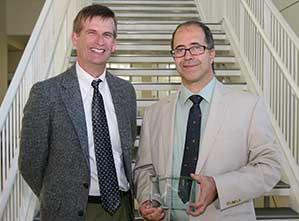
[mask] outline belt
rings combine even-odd
[[[93,196],[89,195],[88,198],[88,203],[100,204],[102,203],[101,196]],[[131,192],[129,191],[125,192],[123,191],[119,191],[120,193],[120,197],[122,198],[129,194]]]

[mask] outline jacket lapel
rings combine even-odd
[[[223,100],[224,95],[226,91],[222,84],[217,81],[215,88],[214,94],[212,100],[207,122],[200,147],[198,162],[196,172],[199,174],[205,163],[208,158],[209,154],[214,147],[214,141],[216,140],[215,138],[218,134],[223,125],[223,120],[227,113],[227,108],[226,104]]]
[[[166,102],[167,102],[165,109],[163,109],[164,114],[162,115],[166,117],[164,119],[162,123],[161,121],[161,127],[165,129],[162,137],[164,137],[167,139],[163,139],[163,145],[159,145],[166,151],[161,153],[164,153],[165,171],[165,175],[168,176],[172,176],[173,153],[174,137],[175,116],[176,107],[176,103],[178,98],[178,93],[180,92],[178,92],[173,96],[168,97]]]
[[[131,135],[128,134],[130,133],[129,128],[127,125],[127,116],[124,108],[125,106],[125,101],[127,100],[124,89],[120,87],[120,86],[115,80],[113,75],[108,72],[106,72],[106,77],[109,87],[109,88],[112,98],[117,119],[118,126],[121,144],[123,151],[127,148],[124,147],[130,148],[127,146],[129,145],[127,142],[127,137]]]
[[[84,109],[81,94],[78,79],[76,73],[75,64],[66,72],[62,81],[62,90],[61,97],[64,102],[69,115],[72,121],[80,142],[82,150],[86,160],[88,167],[90,166],[89,161],[88,140]]]

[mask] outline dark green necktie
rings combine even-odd
[[[184,203],[188,202],[190,197],[190,193],[192,185],[192,179],[183,179],[186,178],[191,178],[190,175],[191,173],[195,173],[198,157],[200,140],[201,118],[201,110],[199,105],[203,98],[198,95],[193,95],[188,98],[193,102],[193,106],[190,108],[189,115],[187,124],[186,137],[184,151],[182,163],[179,183],[178,194]]]

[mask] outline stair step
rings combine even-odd
[[[290,208],[284,207],[282,208],[257,208],[255,209],[257,218],[257,220],[290,220],[299,219],[299,213]]]
[[[156,18],[154,17],[161,18],[165,17],[167,18],[176,17],[176,19],[181,18],[188,19],[197,18],[199,15],[196,13],[159,13],[153,13],[137,12],[123,13],[125,12],[120,12],[116,14],[117,18],[120,19],[123,17],[124,17],[127,19],[132,17],[135,18]]]
[[[135,56],[129,55],[118,55],[116,56],[112,56],[109,61],[109,62],[122,63],[144,63],[148,62],[153,63],[173,63],[173,58],[170,56],[139,56],[133,55]],[[215,63],[236,63],[237,61],[235,57],[231,57],[225,56],[227,57],[215,57]]]
[[[153,20],[140,20],[136,19],[132,20],[118,20],[118,25],[125,24],[158,24],[156,25],[161,24],[172,24],[177,25],[181,23],[182,21],[183,20],[178,20],[177,18],[177,21],[175,16],[174,18],[166,20],[159,20],[161,21]]]
[[[179,13],[185,12],[183,13],[189,13],[189,12],[198,14],[196,8],[192,7],[177,7],[174,5],[169,5],[166,7],[146,5],[138,6],[139,5],[135,6],[130,5],[132,6],[112,6],[110,7],[118,16],[118,12],[128,11],[133,12],[138,11],[142,11],[146,12],[149,11],[158,12],[165,11],[170,12],[168,11]]]
[[[172,64],[173,62],[173,58],[169,56],[148,56],[128,55],[117,55],[119,56],[114,56],[110,58],[109,63],[165,63]],[[215,57],[215,64],[220,63],[236,63],[237,61],[238,60],[234,57],[230,57],[226,56],[227,57]],[[74,63],[76,61],[76,57],[71,56],[69,60],[70,63]]]
[[[290,194],[290,185],[282,181],[279,181],[276,185],[274,189],[272,189],[269,193],[265,193],[264,196],[289,196]]]
[[[299,219],[298,213],[297,213],[293,210],[289,208],[275,208],[267,209],[269,208],[265,209],[256,209],[256,214],[257,220],[277,221],[298,221]],[[138,211],[135,211],[135,221],[143,221],[142,217],[139,215]]]
[[[147,83],[142,83],[138,84],[134,83],[133,85],[135,90],[138,91],[160,91],[158,92],[165,91],[177,91],[182,83],[177,82],[179,83],[161,83],[157,84],[151,83],[145,84]],[[137,105],[139,108],[142,107],[147,107],[155,103],[159,100],[158,98],[154,98],[150,99],[151,98],[147,99],[137,99]],[[274,189],[276,190],[272,190],[268,193],[264,195],[266,196],[288,196],[289,194],[289,189]],[[232,84],[228,84],[226,85],[236,90],[247,91],[248,89],[246,84],[244,83],[236,83]],[[140,127],[141,125],[138,124]]]
[[[118,30],[121,31],[145,31],[147,32],[152,31],[156,31],[161,32],[161,30],[163,30],[162,32],[169,31],[167,32],[172,33],[176,28],[178,24],[161,24],[163,23],[157,24],[151,24],[153,23],[146,24],[139,22],[141,23],[132,24],[128,24],[120,23],[118,26]],[[210,24],[208,25],[212,32],[213,29],[213,33],[217,31],[223,32],[222,29],[222,25],[220,24]],[[168,20],[172,17],[166,16],[164,17],[167,18]],[[163,15],[159,17],[163,17],[165,15]],[[190,17],[185,17],[188,18]]]
[[[141,44],[131,43],[118,43],[117,48],[118,51],[122,50],[145,51],[170,51],[171,49],[171,48],[169,44],[165,45],[160,44],[162,45],[154,44],[150,45],[142,44],[142,42],[139,43]],[[231,46],[229,45],[215,45],[215,49],[218,51],[229,51],[231,50]]]
[[[162,48],[166,46],[170,47],[170,45],[171,39],[142,39],[139,35],[139,39],[134,40],[128,39],[117,39],[117,46],[123,47],[128,46],[132,46],[137,45],[138,47],[142,46],[151,47],[149,46],[155,47],[162,46]],[[214,45],[220,49],[221,49],[220,47],[230,46],[230,43],[225,41],[217,41],[213,43],[215,44]],[[116,48],[119,49],[119,48],[120,47]]]
[[[93,0],[93,3],[97,4],[95,3],[106,5],[164,5],[169,6],[170,4],[180,6],[195,6],[194,1],[192,0],[177,1],[175,0],[172,1],[168,0],[160,0],[162,1],[156,0],[147,1],[137,0],[124,0],[120,1],[104,0]]]
[[[177,90],[180,88],[181,84],[180,82],[164,83],[153,83],[149,82],[147,83],[141,82],[143,83],[133,83],[135,90],[140,91],[172,91]],[[246,91],[247,89],[247,84],[242,82],[238,83],[233,83],[225,84],[234,89]]]
[[[163,68],[165,69],[159,68],[161,69],[132,69],[124,69],[112,68],[107,69],[116,75],[121,76],[153,76],[151,77],[158,76],[179,76],[176,70],[174,69],[169,69]],[[238,77],[240,76],[240,70],[236,69],[237,70],[217,70],[216,68],[216,76],[226,76],[233,77],[231,76]]]
[[[165,31],[160,31],[160,33],[154,33],[147,31],[143,32],[131,31],[133,32],[120,31],[119,30],[117,39],[124,39],[141,40],[139,39],[150,40],[156,39],[165,40],[170,40],[172,37],[172,33],[174,30],[171,32],[169,31],[165,33]],[[214,40],[225,40],[226,38],[226,37],[225,33],[215,33],[213,34]]]
[[[123,28],[121,27],[125,24],[128,24],[127,21],[138,21],[138,23],[143,23],[152,24],[150,23],[157,24],[158,22],[158,30],[161,26],[162,28],[164,24],[172,24],[177,25],[188,20],[199,20],[199,15],[192,16],[181,14],[183,16],[176,15],[174,18],[174,14],[172,17],[162,16],[134,16],[134,14],[133,13],[130,17],[120,16],[117,17],[119,24],[118,22],[120,28],[118,29],[122,30]],[[170,23],[167,21],[178,21],[178,23]],[[133,27],[129,27],[132,28],[134,31],[134,25]]]
[[[279,181],[276,186],[277,190],[278,189],[290,188],[290,185],[282,181]]]
[[[143,91],[147,90],[162,91],[178,90],[181,84],[182,83],[178,82],[176,83],[133,83],[135,90]],[[237,83],[233,84],[226,84],[235,89],[246,91],[244,90],[247,90],[247,84],[245,83]]]

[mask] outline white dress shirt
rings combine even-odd
[[[87,130],[89,151],[89,156],[91,175],[91,182],[89,190],[89,195],[97,196],[101,194],[100,193],[98,178],[95,155],[94,146],[94,141],[92,123],[92,113],[91,113],[93,93],[93,88],[91,85],[92,81],[100,79],[103,81],[99,85],[99,90],[103,98],[109,131],[111,141],[114,160],[115,165],[117,174],[118,182],[121,191],[128,191],[129,187],[129,184],[126,177],[123,162],[123,153],[121,147],[120,139],[117,120],[113,103],[112,98],[106,78],[106,69],[100,76],[98,79],[96,79],[81,68],[77,61],[76,68],[82,99],[84,107]]]

